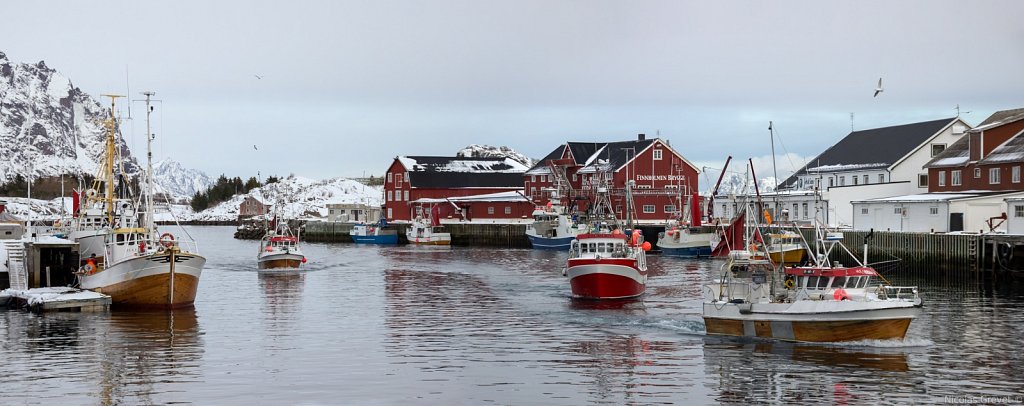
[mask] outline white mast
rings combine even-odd
[[[155,224],[154,218],[155,214],[153,204],[153,175],[152,152],[152,140],[155,138],[151,131],[151,126],[150,117],[153,109],[151,105],[151,98],[156,92],[148,91],[140,93],[146,96],[145,102],[146,104],[146,127],[147,149],[147,172],[146,209],[145,213],[146,219],[146,227],[152,239],[156,235]]]

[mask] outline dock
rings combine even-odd
[[[34,312],[104,312],[109,310],[111,303],[111,297],[105,294],[68,287],[46,287],[21,290],[17,289],[6,289],[0,293],[0,304],[10,308],[26,308]]]

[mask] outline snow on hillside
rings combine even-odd
[[[204,191],[214,185],[214,181],[204,172],[194,169],[184,167],[178,162],[171,159],[164,159],[154,164],[154,178],[155,188],[157,193],[166,193],[173,196],[174,200],[186,199],[190,199],[199,191]]]
[[[0,200],[6,201],[6,208],[5,212],[19,218],[21,220],[39,220],[52,221],[60,218],[62,213],[61,204],[62,198],[50,200],[31,199],[19,197],[0,197]],[[64,206],[63,213],[68,214],[72,209],[72,202],[71,198],[63,198]]]
[[[503,157],[511,159],[529,168],[535,164],[534,160],[506,146],[497,147],[486,145],[472,144],[456,152],[456,157]]]
[[[0,51],[0,183],[9,181],[19,174],[25,177],[55,176],[63,173],[90,174],[97,168],[99,156],[103,153],[105,133],[101,122],[110,114],[107,105],[76,88],[69,79],[41,62],[34,64],[10,62],[4,53]],[[130,174],[137,173],[139,168],[123,139],[118,139],[118,147],[124,159],[125,171]]]
[[[756,193],[752,183],[745,174],[737,173],[728,173],[723,179],[718,191],[719,195],[735,194],[739,195]],[[758,190],[762,193],[771,192],[775,190],[777,181],[774,177],[758,178]]]
[[[189,220],[210,221],[224,221],[237,219],[240,203],[248,196],[252,196],[268,204],[280,205],[277,212],[281,217],[307,219],[324,218],[328,215],[327,203],[358,203],[373,206],[383,205],[383,186],[368,186],[348,178],[336,178],[319,181],[302,177],[292,176],[275,183],[251,190],[249,194],[241,194],[199,213],[185,214]]]

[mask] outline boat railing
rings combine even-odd
[[[879,285],[876,290],[878,298],[885,300],[893,299],[898,300],[914,301],[918,299],[918,288],[915,286],[899,286]]]

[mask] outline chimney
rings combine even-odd
[[[638,141],[644,141],[645,139],[645,134],[641,133],[637,136]]]

